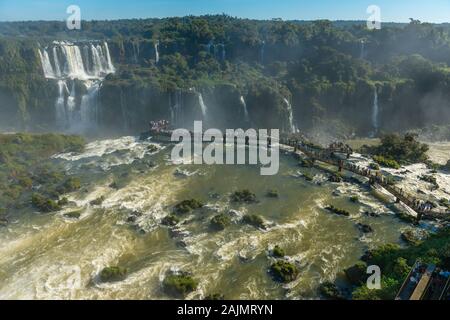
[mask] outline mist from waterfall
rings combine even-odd
[[[57,79],[58,93],[55,104],[55,120],[57,127],[65,131],[82,132],[91,128],[95,128],[98,118],[98,94],[102,81],[106,75],[115,72],[107,42],[83,42],[78,44],[74,44],[69,42],[55,42],[47,47],[38,49],[44,75],[48,79]],[[76,81],[80,81],[85,88],[86,93],[81,98],[78,107],[77,104]]]
[[[360,42],[360,59],[364,59],[365,57],[365,42],[366,41],[362,40]]]

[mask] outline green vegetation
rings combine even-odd
[[[268,191],[266,195],[268,196],[266,197],[273,198],[278,198],[279,196],[278,190],[272,189]]]
[[[285,283],[292,282],[298,277],[299,271],[298,267],[294,264],[284,260],[279,260],[270,266],[270,272],[274,280]]]
[[[184,297],[187,294],[197,289],[198,283],[189,273],[184,272],[180,272],[175,274],[175,273],[167,275],[163,281],[163,286],[167,293],[174,296],[180,296]]]
[[[19,134],[0,134],[0,202],[5,208],[26,206],[30,203],[37,209],[43,212],[50,212],[59,210],[64,203],[64,198],[60,199],[61,195],[78,189],[81,181],[75,177],[65,175],[63,170],[49,158],[56,153],[67,152],[78,152],[83,150],[85,142],[82,138],[75,136],[69,136],[54,134],[37,135],[21,133]],[[40,186],[39,193],[33,193],[31,189],[36,186]]]
[[[40,211],[45,213],[57,211],[61,209],[61,206],[55,201],[38,193],[33,193],[32,197],[31,198],[31,202],[34,207]]]
[[[337,208],[332,205],[330,205],[325,208],[325,209],[338,215],[349,216],[350,216],[350,212],[346,211],[347,210]]]
[[[403,137],[397,134],[388,134],[381,137],[381,144],[374,147],[368,147],[370,153],[374,154],[373,160],[381,165],[397,169],[402,165],[421,162],[426,162],[428,159],[427,152],[429,148],[428,145],[420,143],[416,140],[417,136],[408,132]]]
[[[219,231],[224,230],[227,226],[231,225],[231,220],[229,216],[226,214],[222,213],[218,215],[217,215],[211,219],[210,224],[212,229]]]
[[[174,213],[181,215],[184,214],[190,213],[195,210],[203,207],[204,205],[203,203],[195,199],[191,199],[189,200],[185,200],[181,202],[174,206]]]
[[[124,280],[128,272],[129,271],[125,268],[120,267],[116,266],[113,266],[109,267],[105,267],[100,273],[100,280],[103,282],[115,282]]]
[[[358,203],[359,201],[359,197],[356,195],[354,195],[350,197],[350,201],[354,203]]]
[[[354,285],[360,285],[365,282],[368,276],[366,271],[367,267],[365,263],[359,262],[353,266],[344,270],[346,276],[349,282]]]
[[[369,168],[373,170],[378,170],[376,171],[380,170],[380,165],[377,163],[372,162],[371,164],[370,162]]]
[[[418,178],[421,180],[427,182],[431,184],[432,184],[435,189],[439,189],[439,184],[437,182],[436,177],[435,177],[431,175],[423,175]]]
[[[285,256],[285,252],[280,246],[276,245],[272,250],[272,256],[276,258],[283,258]]]
[[[249,189],[245,189],[243,190],[234,192],[231,196],[231,201],[234,202],[240,202],[251,203],[256,202],[256,195],[248,190]]]
[[[414,264],[416,260],[420,260],[425,263],[432,263],[446,270],[450,270],[450,227],[444,229],[417,244],[414,244],[406,248],[402,248],[397,245],[389,244],[382,246],[365,254],[365,260],[368,265],[378,265],[383,271],[382,273],[381,290],[368,290],[365,285],[360,286],[355,289],[353,293],[353,299],[373,300],[388,299],[393,299],[397,293],[406,277],[410,269]]]
[[[65,217],[72,219],[79,219],[81,215],[82,211],[83,210],[80,210],[76,211],[72,211],[64,214],[64,218]]]
[[[323,282],[319,287],[319,292],[321,296],[327,299],[332,300],[340,300],[344,299],[339,289],[334,283],[330,282]]]
[[[248,214],[243,217],[243,222],[252,226],[262,229],[266,229],[266,226],[263,219],[259,216],[254,214]]]
[[[390,159],[386,159],[385,157],[381,156],[373,156],[373,160],[378,164],[386,167],[396,169],[400,169],[401,166],[400,165],[396,160]]]

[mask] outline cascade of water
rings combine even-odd
[[[65,106],[65,92],[67,92],[68,91],[66,82],[63,80],[58,80],[57,84],[58,86],[58,97],[55,104],[56,114],[56,123],[58,127],[64,128],[66,124],[67,118],[67,116]]]
[[[244,98],[245,97],[241,95],[240,97],[240,101],[243,108],[245,120],[247,122],[249,122],[249,116],[247,107],[246,102]]]
[[[155,55],[155,63],[158,64],[159,62],[160,57],[159,52],[159,41],[156,41],[154,45]]]
[[[55,68],[55,74],[59,79],[62,75],[60,65],[59,59],[58,56],[57,48],[55,47],[53,47],[53,57]]]
[[[377,133],[379,129],[379,112],[378,95],[378,91],[376,87],[375,86],[374,93],[374,97],[372,111],[372,125],[375,133]]]
[[[49,79],[59,79],[57,83],[58,87],[58,95],[56,99],[55,106],[56,123],[58,127],[75,131],[81,131],[87,129],[97,123],[98,111],[98,93],[103,79],[107,74],[116,72],[112,62],[107,43],[86,43],[78,45],[66,42],[54,42],[51,49],[39,49],[38,51],[45,77]],[[76,90],[75,79],[82,81],[88,92],[82,96],[80,100],[77,99]],[[72,81],[71,90],[68,90],[68,81]],[[52,53],[50,58],[49,52]]]
[[[205,103],[204,102],[203,97],[201,93],[196,93],[198,94],[199,104],[201,108],[201,113],[202,111],[203,118],[205,118],[207,113],[207,107]]]
[[[47,50],[43,49],[41,52],[40,48],[38,51],[42,65],[45,77],[48,78],[55,78],[55,74],[53,70]]]
[[[82,97],[80,107],[80,124],[79,129],[83,130],[89,128],[97,123],[98,115],[98,105],[97,100],[100,87],[100,81],[87,81],[85,84],[87,91],[87,93]]]
[[[110,55],[108,43],[106,42],[104,42],[105,52],[106,54],[107,68],[108,66],[106,74],[107,73],[114,73],[115,71],[115,69],[112,63],[112,60]]]
[[[294,126],[293,111],[292,106],[288,99],[287,98],[283,98],[284,101],[286,105],[288,112],[289,130],[291,133],[295,133],[297,131],[295,125]]]
[[[361,43],[360,50],[360,58],[363,59],[365,58],[365,41],[363,40],[361,40],[360,45]]]

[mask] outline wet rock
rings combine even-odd
[[[180,219],[176,216],[172,214],[163,218],[161,223],[166,226],[176,226],[180,221]]]
[[[366,211],[364,212],[363,213],[363,214],[369,217],[378,218],[380,217],[380,214],[375,212],[370,211]]]
[[[413,245],[417,245],[418,244],[429,236],[429,234],[426,230],[420,229],[414,229],[410,228],[405,230],[401,233],[401,239],[406,242]]]
[[[7,226],[9,222],[6,216],[0,216],[0,227],[5,227]]]
[[[248,224],[257,228],[264,229],[266,229],[266,226],[264,221],[260,216],[253,214],[248,214],[243,217],[243,223]]]
[[[360,223],[357,223],[357,226],[360,231],[364,233],[369,233],[373,232],[373,228],[368,225]]]
[[[328,178],[328,180],[329,182],[338,183],[342,182],[343,180],[342,176],[338,173],[335,173],[331,174]]]
[[[63,214],[64,217],[72,219],[79,219],[81,215],[82,211],[80,210],[76,211],[74,211]]]
[[[256,195],[247,189],[245,189],[243,190],[237,191],[232,194],[231,197],[231,201],[234,202],[248,203],[252,203],[256,202]]]

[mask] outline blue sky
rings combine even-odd
[[[226,13],[232,16],[260,19],[276,18],[306,20],[320,19],[343,20],[365,20],[368,16],[365,9],[370,5],[375,4],[381,8],[382,21],[407,22],[410,17],[429,22],[450,22],[450,0],[343,0],[123,0],[119,1],[109,0],[0,0],[0,21],[23,20],[63,20],[67,17],[66,8],[73,3],[81,8],[82,20],[102,19],[139,18],[176,16]]]

